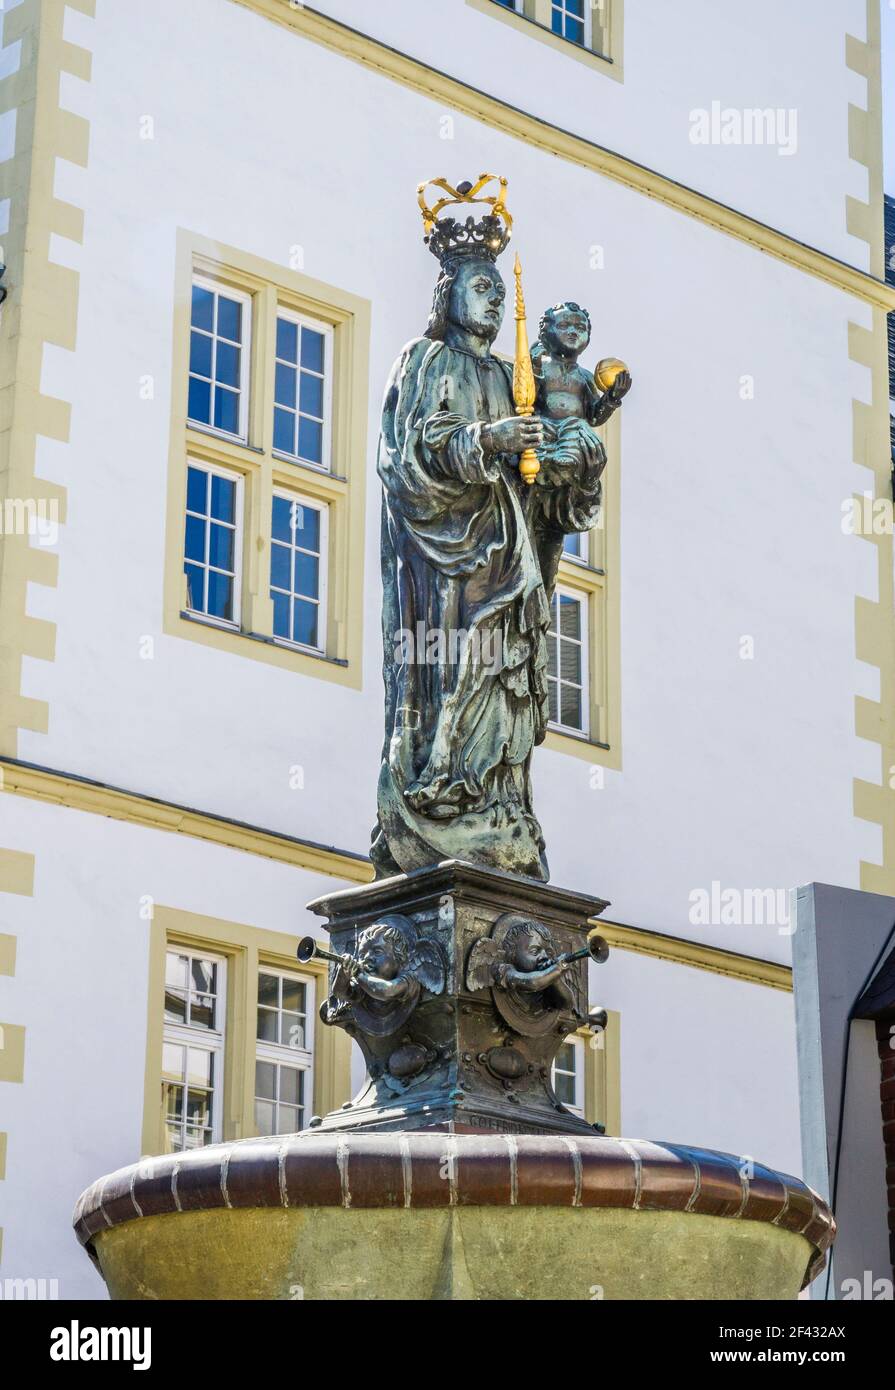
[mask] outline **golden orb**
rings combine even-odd
[[[617,358],[606,358],[597,363],[594,373],[594,380],[601,391],[605,392],[610,390],[619,374],[628,370],[626,364]]]

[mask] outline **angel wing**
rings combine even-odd
[[[436,995],[444,991],[446,972],[443,955],[437,942],[424,940],[417,943],[406,970],[430,993]]]
[[[466,980],[467,988],[473,991],[489,987],[494,983],[493,966],[505,960],[505,954],[501,943],[488,936],[477,941],[471,950],[467,965]]]

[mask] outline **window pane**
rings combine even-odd
[[[193,326],[204,329],[210,333],[213,328],[214,295],[208,290],[194,284],[192,288],[192,302],[191,321]]]
[[[186,994],[168,988],[165,993],[164,1017],[166,1022],[186,1023]]]
[[[303,327],[301,337],[301,365],[305,368],[322,373],[324,368],[324,340],[323,335],[307,327]]]
[[[584,25],[578,21],[570,18],[567,22],[566,33],[567,38],[578,44],[583,44],[584,40]]]
[[[164,1087],[164,1108],[167,1121],[179,1123],[183,1116],[183,1087],[165,1082]]]
[[[191,377],[189,381],[188,404],[188,415],[190,419],[200,423],[210,424],[211,412],[211,391],[210,384],[196,377]]]
[[[303,1081],[304,1073],[300,1069],[288,1066],[279,1066],[279,1098],[281,1102],[290,1105],[303,1105]]]
[[[239,397],[238,393],[223,387],[218,387],[215,392],[214,421],[215,428],[234,434],[238,433],[238,405]]]
[[[277,362],[275,380],[275,400],[277,404],[294,409],[296,402],[296,369]]]
[[[241,342],[241,319],[242,307],[239,302],[227,298],[221,295],[218,299],[218,312],[217,331],[220,336],[235,342]]]
[[[197,1126],[211,1126],[211,1098],[207,1091],[196,1089],[189,1089],[187,1096],[187,1123]]]
[[[302,371],[301,375],[300,398],[300,408],[304,412],[322,419],[323,413],[323,379]]]
[[[177,1044],[163,1043],[163,1055],[162,1062],[164,1079],[178,1081],[182,1080],[184,1075],[185,1055],[185,1049]]]
[[[574,1044],[570,1043],[564,1043],[560,1048],[556,1056],[554,1065],[557,1070],[575,1073],[576,1068],[576,1052]]]
[[[279,977],[265,972],[260,972],[258,978],[258,1003],[265,1006],[277,1008],[279,1004]]]
[[[272,1135],[275,1131],[275,1105],[271,1102],[255,1101],[255,1122],[259,1135]]]
[[[237,388],[239,385],[239,375],[240,349],[228,343],[218,342],[215,363],[215,380]]]
[[[191,335],[189,371],[211,378],[212,341],[211,337],[201,333],[193,331]]]
[[[212,995],[193,995],[190,1001],[189,1023],[192,1027],[208,1029],[215,1029],[215,1001]]]
[[[291,510],[289,501],[281,496],[274,496],[272,508],[272,534],[275,539],[287,542],[291,542],[291,522],[290,518]]]
[[[191,987],[198,992],[216,994],[217,990],[217,966],[215,962],[201,957],[193,957],[191,963]]]
[[[294,430],[295,426],[295,416],[283,409],[275,408],[274,415],[274,448],[283,453],[294,454],[295,450]]]
[[[274,635],[291,641],[290,599],[288,595],[272,592],[271,596],[273,601],[274,613],[274,622],[273,627]]]
[[[582,649],[580,645],[570,641],[561,643],[561,663],[560,676],[565,681],[569,681],[577,685],[581,685],[581,661]]]
[[[188,510],[203,514],[207,511],[207,495],[208,475],[205,471],[189,466],[187,482],[187,506]]]
[[[302,458],[319,464],[322,460],[322,426],[318,423],[300,415],[299,419],[298,442],[298,455]]]
[[[204,563],[205,557],[206,523],[201,519],[187,514],[185,532],[185,558]]]
[[[208,1131],[202,1128],[196,1127],[186,1127],[183,1146],[187,1150],[199,1148],[211,1142],[210,1135]]]
[[[317,646],[317,605],[297,598],[294,603],[293,627],[292,640],[307,646]]]
[[[565,1073],[557,1073],[554,1078],[554,1089],[560,1102],[571,1105],[576,1105],[575,1084],[575,1078]]]
[[[304,1049],[306,1045],[305,1036],[305,1016],[291,1012],[283,1012],[280,1017],[280,1040],[281,1045],[293,1048]]]
[[[294,501],[290,508],[290,515],[295,528],[294,532],[295,544],[310,551],[319,552],[320,546],[320,512],[314,508]]]
[[[571,686],[561,685],[561,723],[570,727],[577,729],[583,728],[581,705],[581,691]]]
[[[579,639],[581,635],[581,606],[580,602],[565,595],[560,595],[560,631],[563,636]]]
[[[209,1088],[213,1086],[213,1057],[210,1052],[202,1048],[192,1048],[188,1048],[188,1071],[187,1080],[190,1086],[197,1086]]]
[[[232,523],[235,521],[235,504],[236,486],[233,481],[214,474],[211,478],[211,514],[215,519]]]
[[[295,552],[295,593],[314,598],[319,597],[319,561],[317,557],[308,555],[301,552]]]
[[[282,977],[282,1008],[295,1012],[302,1013],[306,1012],[305,995],[305,986],[303,982],[287,977]]]
[[[276,356],[289,362],[296,363],[297,359],[298,325],[288,320],[278,317],[277,323]]]
[[[204,583],[205,571],[194,566],[185,565],[185,571],[187,578],[187,608],[200,612],[205,612],[205,587]]]
[[[166,1126],[166,1141],[167,1145],[166,1152],[179,1152],[182,1146],[181,1131],[179,1124],[169,1122]]]
[[[188,985],[188,971],[189,959],[187,955],[174,952],[166,952],[165,983],[179,989],[186,989]]]
[[[233,550],[234,530],[230,527],[216,524],[212,524],[211,529],[209,555],[209,563],[214,566],[232,572],[234,568],[234,557]]]
[[[277,1012],[271,1009],[259,1007],[257,1011],[257,1038],[264,1041],[277,1042]]]
[[[557,722],[558,718],[558,709],[557,684],[555,680],[548,680],[548,716],[551,721]]]
[[[209,615],[218,617],[227,621],[232,621],[233,613],[233,585],[230,577],[211,571],[208,576],[208,601],[206,610]]]
[[[274,542],[271,547],[271,569],[270,582],[272,587],[288,591],[291,587],[291,576],[290,569],[291,549]]]
[[[276,1099],[276,1067],[274,1063],[260,1060],[256,1060],[256,1069],[255,1092],[256,1097],[264,1099]]]
[[[278,1112],[277,1133],[283,1135],[294,1133],[300,1128],[300,1112],[293,1107],[280,1105]]]

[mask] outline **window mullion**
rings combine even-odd
[[[251,542],[247,550],[247,617],[250,631],[266,635],[273,634],[273,606],[269,591],[271,556],[270,534],[273,491],[272,449],[273,445],[273,409],[275,376],[277,296],[274,286],[264,286],[255,295],[255,321],[252,405],[252,437],[260,442],[262,450],[260,468],[247,491],[246,522]]]

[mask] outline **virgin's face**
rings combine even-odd
[[[449,320],[469,332],[490,342],[496,338],[503,320],[506,289],[500,273],[494,265],[488,262],[463,262],[451,288],[448,311]]]

